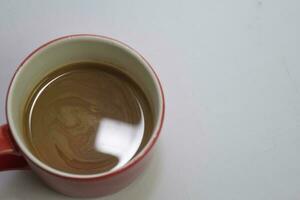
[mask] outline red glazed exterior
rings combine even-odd
[[[1,126],[0,127],[0,171],[12,170],[19,169],[27,169],[28,167],[27,163],[24,159],[24,158],[20,153],[15,143],[12,139],[9,129],[8,125],[3,125]]]
[[[116,192],[122,189],[131,183],[145,168],[150,159],[148,159],[152,156],[148,153],[142,160],[129,168],[117,174],[96,179],[75,179],[62,177],[54,175],[49,173],[37,166],[27,159],[27,161],[31,169],[35,171],[44,182],[52,188],[57,191],[68,196],[79,197],[95,197],[108,195]]]
[[[27,156],[24,153],[20,152],[22,154],[32,170],[48,185],[55,190],[69,196],[78,197],[94,197],[107,195],[118,191],[130,184],[144,169],[149,161],[151,156],[151,152],[153,147],[157,140],[161,130],[164,118],[165,106],[165,102],[162,87],[157,75],[152,68],[151,68],[155,75],[160,87],[160,92],[162,96],[162,116],[159,122],[159,128],[156,134],[157,135],[148,147],[140,157],[133,162],[121,168],[116,171],[110,173],[103,176],[99,175],[98,177],[89,178],[67,177],[52,173],[44,169],[35,163]],[[27,60],[39,50],[45,47],[53,42],[64,39],[70,37],[75,37],[86,36],[104,38],[111,40],[115,40],[114,39],[103,36],[87,34],[79,34],[75,35],[70,35],[59,38],[51,41],[43,45],[31,53],[20,65],[11,81],[12,83],[17,72]],[[11,86],[10,84],[7,94],[6,101],[6,114],[8,125],[9,127],[9,123],[7,113],[7,101]],[[149,66],[151,65],[138,53],[129,46],[122,43],[124,45],[128,47],[136,53],[140,55]],[[0,162],[3,161],[0,155]],[[13,138],[12,133],[9,137]],[[10,165],[14,165],[14,163],[9,163]],[[16,169],[19,167],[11,167]]]

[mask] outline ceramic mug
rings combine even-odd
[[[123,188],[133,181],[143,170],[148,162],[153,147],[157,140],[161,130],[163,122],[165,105],[163,91],[159,79],[150,64],[137,52],[127,45],[114,39],[102,36],[85,34],[65,36],[51,41],[43,45],[34,51],[22,62],[12,78],[7,94],[6,103],[6,110],[7,124],[0,127],[0,170],[21,169],[31,169],[48,185],[55,190],[69,196],[80,197],[90,197],[101,196],[113,193]],[[102,62],[111,64],[126,72],[131,78],[135,80],[144,92],[153,108],[155,125],[152,135],[145,147],[134,158],[121,168],[107,172],[90,175],[73,174],[60,171],[42,162],[30,151],[25,142],[22,134],[23,120],[23,112],[25,103],[33,89],[46,75],[64,65],[84,61]]]

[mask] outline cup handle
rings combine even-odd
[[[11,170],[23,169],[27,169],[28,165],[23,156],[21,155],[16,146],[11,138],[11,134],[9,128],[10,127],[7,124],[0,126],[0,171]]]

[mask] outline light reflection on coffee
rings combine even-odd
[[[153,118],[150,106],[142,90],[131,79],[121,72],[116,70],[109,66],[95,63],[88,63],[78,63],[63,67],[61,69],[50,74],[39,84],[29,99],[24,113],[25,117],[25,125],[24,129],[25,137],[30,148],[34,155],[38,157],[41,161],[59,170],[71,173],[82,174],[93,174],[113,170],[123,166],[129,161],[145,146],[151,135],[153,127]]]
[[[112,119],[106,118],[108,119],[102,119],[99,125],[95,141],[95,148],[99,151],[117,157],[119,161],[117,165],[112,169],[116,169],[123,166],[125,164],[133,157],[139,148],[143,138],[145,128],[144,125],[144,118],[142,110],[139,104],[141,117],[140,121],[136,124],[132,124]]]

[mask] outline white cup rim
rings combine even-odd
[[[123,172],[130,168],[143,159],[148,153],[156,142],[161,132],[162,126],[164,120],[165,108],[165,102],[164,95],[161,83],[156,73],[152,67],[146,59],[138,52],[128,45],[115,39],[106,36],[91,34],[74,34],[60,37],[50,41],[42,45],[30,53],[21,63],[15,72],[12,78],[7,92],[6,99],[6,118],[12,134],[12,136],[23,154],[24,154],[26,158],[30,160],[33,164],[47,172],[54,175],[66,178],[83,179],[97,179],[115,175]],[[19,137],[15,129],[12,125],[12,119],[9,114],[8,105],[9,97],[12,92],[12,86],[14,82],[17,77],[19,69],[26,64],[27,61],[36,55],[36,53],[46,48],[53,43],[60,42],[67,39],[74,38],[80,38],[82,37],[91,37],[97,39],[104,40],[108,40],[121,48],[125,49],[135,56],[143,63],[145,68],[147,68],[152,78],[157,85],[159,97],[159,103],[161,107],[159,114],[158,122],[149,141],[142,151],[137,154],[134,158],[125,165],[115,170],[96,174],[89,175],[73,174],[57,170],[45,164],[36,158],[28,149],[24,143]]]

